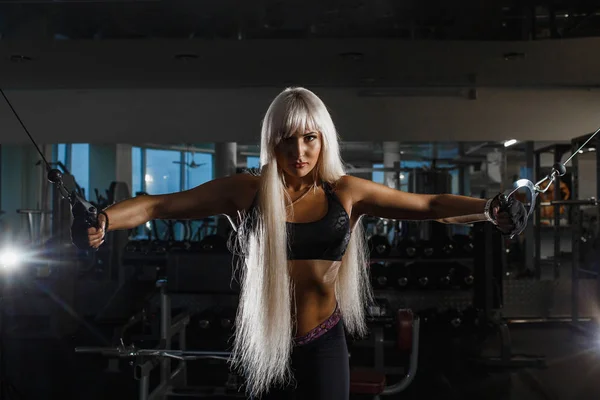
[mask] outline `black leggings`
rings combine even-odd
[[[349,400],[349,359],[345,333],[342,319],[334,327],[321,336],[306,344],[296,346],[293,351],[291,359],[291,366],[294,378],[290,385],[284,389],[279,388],[271,389],[269,393],[262,396],[260,400],[326,400]]]

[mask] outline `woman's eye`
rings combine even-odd
[[[316,139],[316,136],[314,135],[310,135],[312,136],[308,136],[305,138],[309,141],[312,141]]]

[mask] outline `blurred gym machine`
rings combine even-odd
[[[600,212],[598,201],[600,194],[600,156],[597,151],[600,140],[594,133],[572,139],[570,144],[559,143],[546,146],[535,151],[535,166],[536,176],[543,176],[545,169],[542,165],[542,156],[551,157],[554,163],[560,163],[568,156],[570,161],[565,164],[565,176],[557,176],[547,192],[540,195],[539,206],[535,208],[533,224],[535,232],[535,239],[530,253],[534,262],[533,276],[536,284],[548,294],[537,318],[532,318],[534,322],[567,322],[579,332],[589,334],[595,338],[600,327],[596,318],[596,310],[600,301],[600,237],[598,227]],[[543,245],[550,242],[551,246]]]
[[[227,350],[229,337],[234,334],[233,325],[239,292],[239,281],[235,275],[233,266],[236,261],[230,253],[217,252],[197,253],[186,251],[169,251],[165,256],[163,268],[150,267],[156,275],[156,286],[159,298],[158,323],[154,324],[151,316],[155,314],[150,296],[146,296],[145,306],[141,310],[124,322],[120,337],[116,338],[114,347],[79,347],[74,350],[78,353],[95,353],[111,358],[127,358],[133,360],[134,379],[139,380],[139,400],[165,399],[169,396],[204,397],[216,396],[245,397],[240,391],[242,380],[230,371],[227,365],[230,355]],[[203,380],[203,376],[195,378],[204,384],[193,386],[188,384],[189,367],[187,361],[204,360],[209,365],[201,369],[199,375],[208,375],[218,370],[221,374],[212,375]],[[228,314],[210,314],[215,298],[220,298],[219,304],[230,303]],[[182,295],[191,295],[203,298],[200,305],[188,300],[175,308],[172,302]],[[210,343],[198,343],[197,346],[208,350],[187,350],[190,339],[187,332],[192,332],[192,343],[197,336]],[[130,339],[125,339],[127,333],[137,327],[143,331],[144,325],[151,325],[142,336],[129,333]],[[151,382],[152,373],[157,367],[160,371],[160,382]],[[154,347],[139,348],[135,340],[145,343],[155,343]],[[174,369],[171,364],[173,360],[178,362]],[[210,347],[216,340],[221,344]],[[129,302],[133,299],[123,299]]]
[[[350,342],[352,359],[362,365],[371,365],[369,372],[356,378],[363,383],[364,393],[377,393],[388,382],[390,376],[397,377],[405,371],[405,366],[397,362],[406,358],[393,350],[398,339],[390,340],[395,335],[403,335],[394,324],[394,309],[409,309],[420,322],[420,341],[422,349],[419,364],[419,375],[431,376],[432,371],[443,377],[447,373],[451,375],[463,368],[489,368],[494,370],[524,368],[544,368],[546,364],[544,356],[519,354],[514,353],[507,319],[501,314],[504,304],[503,291],[505,268],[505,251],[504,238],[490,223],[478,223],[473,225],[471,237],[460,245],[456,242],[451,243],[458,249],[467,243],[467,248],[446,258],[429,258],[417,240],[413,258],[406,258],[407,251],[399,253],[400,257],[387,257],[371,260],[371,280],[376,298],[376,304],[368,310],[370,335],[367,340]],[[456,376],[441,379],[458,385]],[[381,380],[382,375],[388,377],[387,381]]]
[[[571,161],[572,180],[571,197],[576,204],[571,204],[569,216],[571,221],[572,257],[571,284],[571,323],[572,327],[596,339],[600,328],[600,322],[596,319],[592,325],[586,324],[581,317],[580,303],[580,295],[583,291],[583,285],[588,282],[592,283],[588,296],[581,296],[585,299],[593,298],[591,308],[595,311],[600,303],[600,234],[598,222],[600,218],[600,208],[598,204],[600,197],[600,136],[585,135],[581,137],[574,138],[571,143],[572,152],[578,150],[584,144],[588,144],[579,152],[595,152],[594,160],[596,184],[595,197],[588,199],[579,199],[580,185],[579,181],[580,175],[580,157],[574,157]],[[584,211],[580,206],[593,206],[587,210],[588,221],[587,228],[583,229]],[[555,206],[555,218],[558,207]],[[591,279],[581,279],[586,277]]]
[[[503,236],[490,223],[476,223],[474,227],[475,266],[474,271],[475,282],[473,296],[473,306],[478,315],[478,325],[490,328],[492,333],[495,329],[499,334],[500,342],[498,355],[490,357],[478,357],[475,363],[486,366],[501,368],[544,368],[546,364],[545,357],[536,355],[513,354],[509,328],[506,320],[502,314],[502,309],[504,304],[503,287],[504,283],[505,259],[504,255],[505,251]]]

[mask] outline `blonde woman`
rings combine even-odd
[[[99,217],[99,227],[83,232],[85,246],[98,247],[103,243],[106,231],[133,228],[154,219],[198,219],[213,215],[227,215],[236,229],[236,251],[243,255],[241,289],[231,361],[233,366],[246,377],[248,395],[263,398],[345,400],[349,398],[349,365],[345,333],[361,337],[367,332],[364,309],[373,298],[368,279],[366,250],[360,220],[365,215],[404,220],[436,220],[446,223],[464,223],[489,220],[506,232],[513,231],[526,223],[524,206],[516,200],[500,212],[498,197],[488,200],[447,194],[427,195],[407,193],[345,174],[335,127],[324,103],[312,92],[303,88],[288,88],[278,95],[268,109],[261,128],[260,175],[242,174],[216,179],[190,190],[173,194],[135,197],[108,207]]]

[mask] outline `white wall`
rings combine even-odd
[[[34,138],[40,143],[77,142],[102,143],[189,143],[221,141],[252,142],[258,140],[261,119],[273,97],[279,92],[279,88],[249,88],[245,89],[167,89],[43,90],[10,90],[5,92]],[[354,89],[323,89],[315,90],[324,100],[330,109],[343,140],[356,141],[469,141],[517,139],[554,141],[567,140],[594,131],[600,123],[600,91],[574,90],[480,89],[477,100],[454,98],[437,98],[359,97]],[[0,143],[26,143],[28,139],[7,105],[0,102]]]
[[[46,143],[67,142],[112,143],[147,142],[253,141],[257,138],[260,121],[271,99],[283,88],[290,85],[302,85],[314,89],[331,108],[343,139],[356,141],[499,140],[514,138],[525,140],[565,140],[594,131],[599,123],[600,91],[596,90],[600,65],[600,38],[510,42],[374,40],[285,40],[221,41],[217,40],[53,41],[45,42],[0,40],[0,83],[36,139]],[[464,91],[477,87],[477,100],[446,96],[415,97],[405,92],[401,97],[358,97],[359,89],[415,88],[438,90],[453,87]],[[0,143],[24,143],[26,138],[7,106],[0,100]],[[174,54],[194,53],[199,57],[191,62],[175,61]],[[26,55],[34,60],[24,63],[9,62],[12,54]],[[504,53],[523,52],[524,58],[507,62]],[[348,57],[345,53],[359,53],[358,58]]]

